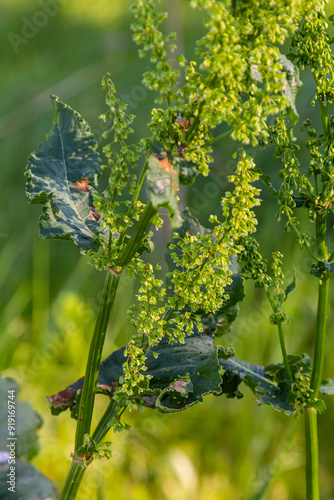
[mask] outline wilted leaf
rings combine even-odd
[[[52,96],[56,117],[53,128],[38,150],[31,154],[28,163],[26,173],[27,180],[26,191],[30,203],[43,205],[42,214],[40,220],[40,233],[43,238],[53,238],[72,239],[82,252],[92,249],[96,250],[98,246],[96,237],[100,226],[99,220],[100,216],[94,207],[92,193],[88,185],[95,186],[98,177],[101,173],[100,160],[96,151],[97,144],[88,125],[78,113],[65,104],[59,101],[57,97]]]
[[[155,209],[163,206],[168,208],[171,214],[172,218],[171,222],[173,227],[178,227],[182,222],[179,211],[176,195],[179,183],[178,180],[178,172],[176,171],[166,155],[159,158],[153,154],[148,158],[147,184],[149,197]]]
[[[276,410],[280,411],[282,410],[287,415],[291,415],[295,413],[295,409],[288,401],[288,392],[283,390],[266,371],[266,367],[253,364],[243,361],[235,357],[228,359],[220,359],[220,365],[228,372],[237,374],[242,381],[249,387],[256,396],[259,405],[266,404],[272,405]]]

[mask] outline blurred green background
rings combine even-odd
[[[91,126],[101,149],[103,126],[97,117],[105,111],[104,96],[100,86],[101,76],[110,71],[119,95],[128,102],[130,111],[136,114],[134,141],[148,134],[147,124],[154,96],[141,86],[141,76],[149,62],[138,58],[129,28],[132,19],[128,9],[131,1],[114,2],[110,0],[2,0],[0,10],[1,95],[0,108],[0,153],[3,182],[0,236],[1,333],[0,337],[1,369],[6,375],[15,377],[22,387],[21,399],[29,400],[45,421],[40,433],[41,450],[32,462],[60,487],[69,467],[76,423],[65,413],[52,418],[45,402],[45,396],[56,393],[83,374],[88,346],[104,275],[93,270],[70,242],[40,240],[38,236],[39,207],[28,206],[24,191],[24,170],[29,153],[38,147],[53,119],[49,94],[54,94],[81,113]],[[125,419],[132,427],[130,431],[111,436],[113,443],[112,461],[94,464],[89,468],[78,499],[159,500],[305,499],[303,418],[289,418],[268,407],[257,407],[254,397],[245,388],[245,397],[239,401],[213,396],[184,413],[166,416],[149,410],[139,413],[126,414]],[[296,247],[293,234],[283,235],[283,225],[275,220],[276,206],[263,188],[263,206],[258,209],[259,221],[258,238],[268,259],[272,250],[280,249],[285,255],[285,271],[288,283],[295,267],[297,278],[297,290],[289,296],[287,308],[294,322],[285,329],[289,352],[312,352],[312,337],[315,325],[316,280],[309,275],[310,258]],[[262,292],[246,282],[247,294],[232,332],[220,340],[224,345],[233,344],[239,357],[262,365],[281,360],[276,329],[269,323],[269,307]],[[226,178],[235,165],[232,155],[239,145],[226,141],[217,146],[213,171],[207,179],[199,178],[193,186],[181,190],[181,201],[205,226],[209,213],[220,213],[219,201],[227,186]],[[322,500],[334,498],[334,401],[327,398],[328,411],[319,419]],[[165,2],[170,11],[169,30],[178,32],[179,47],[191,58],[194,53],[194,41],[203,31],[201,16],[190,10],[187,1],[171,0]],[[132,331],[125,313],[131,302],[136,285],[124,278],[112,316],[104,355],[126,343]],[[313,88],[310,74],[301,75],[304,83],[296,101],[302,120],[309,116],[319,125],[317,107],[311,107]],[[272,150],[261,152],[246,148],[261,168],[277,179],[278,163],[272,159]],[[332,294],[330,304],[328,346],[325,376],[333,376],[331,363],[334,353]],[[169,237],[167,227],[154,237],[158,255],[162,255]],[[97,405],[101,412],[106,402],[101,396]],[[301,159],[306,169],[308,161],[302,148]],[[332,1],[327,11],[334,13]]]

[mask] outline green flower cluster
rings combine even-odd
[[[179,69],[175,69],[175,62],[169,61],[175,47],[171,43],[176,34],[164,34],[162,28],[167,14],[160,12],[160,0],[137,1],[132,4],[135,21],[132,26],[134,40],[140,47],[139,54],[143,57],[149,54],[153,69],[145,73],[143,82],[148,88],[157,92],[156,102],[166,107],[153,108],[149,126],[154,136],[144,141],[148,151],[156,143],[165,156],[165,167],[178,169],[180,158],[185,160],[202,174],[207,175],[211,156],[212,130],[224,121],[229,126],[232,137],[240,143],[257,145],[271,141],[276,143],[276,153],[282,160],[282,185],[279,191],[280,213],[287,215],[289,224],[297,228],[298,223],[293,212],[295,194],[311,196],[313,188],[306,176],[300,173],[291,131],[287,124],[288,119],[294,125],[298,117],[293,100],[300,84],[295,67],[280,54],[277,44],[283,44],[290,33],[295,32],[303,14],[307,19],[312,15],[321,16],[323,5],[322,1],[242,2],[219,2],[212,0],[193,0],[190,6],[204,11],[206,33],[197,43],[198,61],[188,61],[184,55],[177,58]],[[130,396],[147,389],[149,381],[145,376],[145,349],[157,344],[165,334],[171,341],[183,341],[184,335],[202,327],[198,312],[211,313],[217,311],[226,298],[224,290],[231,282],[230,255],[237,255],[245,277],[251,277],[257,286],[275,287],[274,301],[279,301],[278,275],[272,279],[267,273],[267,264],[258,251],[258,245],[252,234],[256,232],[257,219],[253,209],[260,204],[260,190],[253,184],[260,178],[252,158],[241,148],[235,173],[228,179],[235,185],[233,193],[226,193],[222,201],[222,222],[212,216],[210,220],[215,224],[212,234],[174,234],[174,241],[169,248],[174,266],[167,276],[173,292],[168,294],[160,281],[155,278],[153,269],[137,259],[131,273],[138,275],[141,285],[138,295],[138,305],[131,308],[130,317],[137,331],[126,348],[127,358],[122,389]],[[268,116],[281,114],[272,127],[267,126]],[[299,233],[300,242],[309,243],[304,234]]]

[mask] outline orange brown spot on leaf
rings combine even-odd
[[[89,178],[87,176],[82,180],[76,181],[74,184],[74,186],[81,190],[88,191]]]

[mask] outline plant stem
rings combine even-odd
[[[285,342],[282,325],[282,321],[278,315],[278,310],[276,305],[270,294],[269,289],[266,289],[266,294],[267,296],[274,313],[276,314],[278,330],[281,350],[283,358],[283,361],[289,380],[293,381],[293,378],[288,360],[287,352],[286,349]]]
[[[324,363],[325,351],[325,344],[327,313],[329,293],[329,274],[328,270],[324,270],[319,280],[316,333],[314,357],[310,387],[312,390],[312,398],[318,397],[321,382]],[[311,408],[305,408],[305,429],[306,451],[306,474],[307,500],[319,500],[319,457],[318,444],[317,421],[317,413],[315,409]],[[326,226],[327,222],[326,214],[319,211],[316,218],[316,240],[319,259],[328,260],[328,253],[326,241]],[[322,125],[324,136],[328,138],[329,132],[328,108],[319,100]],[[326,180],[323,187],[323,192],[326,187]],[[318,82],[315,77],[315,82],[318,88]]]
[[[128,229],[130,222],[130,218],[132,214],[132,212],[138,200],[139,195],[148,169],[148,161],[145,161],[145,163],[140,174],[131,202],[130,206],[127,213],[127,216],[129,219],[128,223],[126,224],[125,225],[121,235],[119,239],[119,246],[123,243],[126,233],[127,228]]]
[[[307,500],[319,500],[319,467],[318,446],[317,423],[317,413],[315,409],[310,407],[306,407],[304,412],[305,414],[305,426],[306,448],[306,476],[307,496]]]
[[[83,388],[80,400],[75,440],[75,451],[71,466],[60,496],[58,500],[74,500],[78,490],[85,471],[81,458],[78,450],[83,443],[85,434],[90,434],[91,423],[94,406],[95,395],[94,393],[97,381],[104,342],[108,323],[111,311],[114,301],[120,276],[116,275],[108,269],[104,286],[103,293],[90,347],[87,363]],[[86,462],[86,466],[91,462]]]
[[[92,460],[86,462],[84,467],[82,461],[77,459],[73,459],[72,463],[59,500],[75,500],[78,491],[87,467]],[[100,443],[110,429],[110,420],[117,414],[119,407],[116,401],[111,400],[105,412],[99,422],[92,436],[93,441],[97,444]]]
[[[92,438],[97,444],[100,443],[107,433],[110,428],[110,424],[111,420],[117,413],[119,409],[117,402],[111,399],[108,406],[98,424],[92,436]]]
[[[214,143],[218,141],[231,135],[234,130],[235,129],[230,129],[225,132],[215,137],[210,141],[206,143],[204,147],[206,147],[210,146]]]
[[[280,343],[283,360],[286,372],[287,372],[288,378],[293,382],[293,378],[289,364],[288,359],[285,343],[282,325],[282,321],[278,318],[277,323]]]
[[[317,330],[312,375],[310,388],[313,390],[312,397],[317,398],[319,391],[321,382],[324,363],[325,351],[325,347],[326,327],[328,303],[329,291],[329,277],[327,269],[325,272],[325,277],[319,281],[318,308],[317,319]]]
[[[61,493],[59,499],[60,500],[73,500],[75,499],[82,480],[86,469],[83,465],[81,461],[73,459],[71,465],[71,466]]]
[[[158,212],[158,208],[155,208],[151,202],[149,201],[143,211],[131,237],[120,256],[117,262],[117,266],[122,268],[126,266],[132,259],[137,252],[141,245],[143,240],[144,235],[147,233],[155,217]]]
[[[108,269],[99,310],[91,342],[87,363],[84,383],[80,401],[75,441],[75,454],[83,443],[85,434],[89,434],[90,430],[94,404],[95,395],[94,393],[97,381],[106,332],[111,310],[115,297],[120,276],[116,275]]]
[[[329,273],[327,269],[325,269],[322,274],[321,278],[319,279],[318,296],[317,318],[316,333],[314,357],[310,388],[313,390],[312,397],[317,398],[318,396],[323,370],[325,353],[325,346],[326,328],[329,293]],[[318,214],[316,222],[317,236],[317,245],[320,259],[328,259],[328,253],[326,243],[326,214]]]
[[[142,169],[138,180],[136,186],[131,202],[128,212],[128,216],[130,217],[132,213],[132,211],[137,202],[139,194],[145,178],[148,168],[149,164],[147,160],[146,160],[144,165]]]

